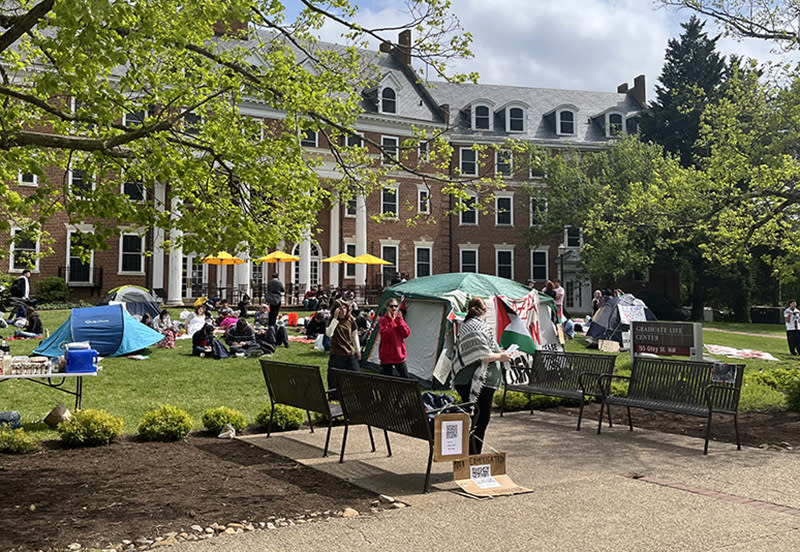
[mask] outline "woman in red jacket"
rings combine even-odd
[[[387,302],[385,315],[380,318],[379,323],[380,340],[379,349],[379,356],[382,370],[385,375],[395,375],[405,378],[409,378],[406,363],[407,352],[404,341],[410,334],[410,330],[399,309],[399,304],[397,298],[390,298]]]

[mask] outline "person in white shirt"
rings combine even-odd
[[[800,355],[800,311],[795,300],[790,300],[787,307],[784,312],[786,328],[787,340],[790,352],[793,355]]]

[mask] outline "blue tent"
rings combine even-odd
[[[162,339],[163,335],[133,318],[120,304],[112,305],[73,309],[69,318],[47,339],[34,350],[34,354],[51,357],[57,357],[64,354],[67,343],[88,341],[100,356],[120,356],[130,354],[155,344]]]

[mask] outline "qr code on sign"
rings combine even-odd
[[[454,424],[445,424],[445,438],[449,440],[452,439],[457,439],[459,436],[459,429],[458,425]]]
[[[479,465],[475,466],[471,466],[471,479],[476,480],[490,478],[491,476],[491,470],[490,465]]]

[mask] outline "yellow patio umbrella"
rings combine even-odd
[[[378,265],[391,265],[392,263],[370,254],[364,254],[354,258],[355,264]]]
[[[246,261],[240,258],[234,256],[224,251],[220,251],[215,255],[208,255],[200,261],[205,264],[222,265],[236,265],[245,263]]]
[[[272,263],[287,262],[292,262],[299,261],[301,258],[281,251],[275,251],[267,255],[260,257],[254,260],[254,262]]]
[[[358,264],[355,258],[351,256],[346,253],[340,253],[340,254],[321,260],[321,262],[326,263],[341,264],[345,263],[350,264]]]

